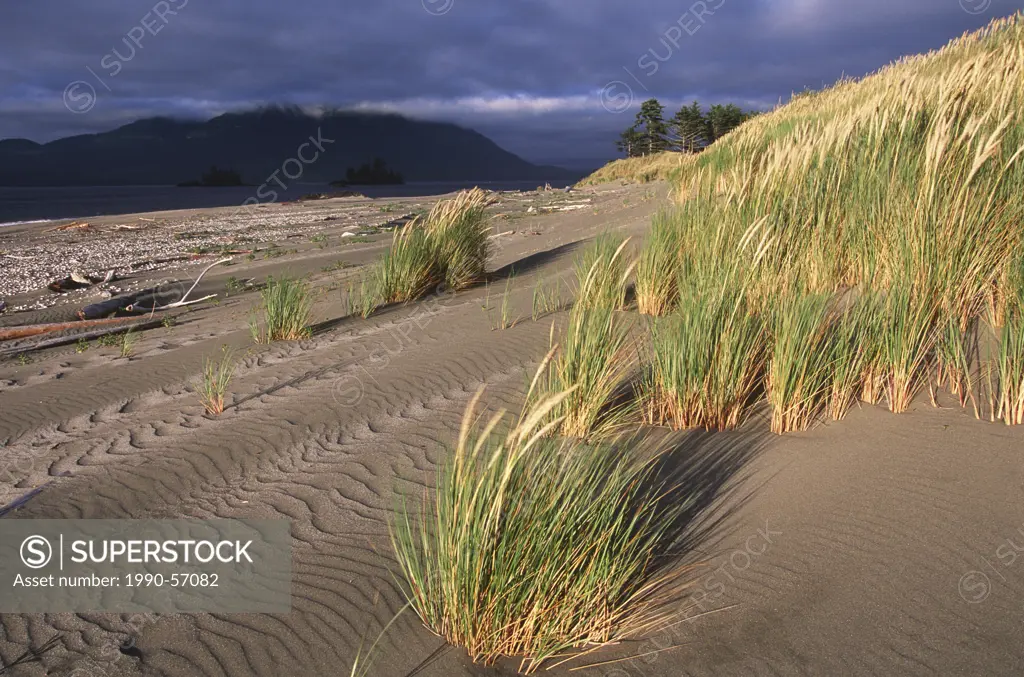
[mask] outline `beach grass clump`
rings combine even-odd
[[[485,419],[478,414],[479,392],[465,411],[457,444],[439,470],[434,494],[414,509],[402,503],[391,526],[391,538],[410,603],[424,624],[448,643],[465,648],[474,661],[491,665],[503,656],[521,659],[520,671],[527,673],[666,626],[677,612],[682,592],[681,568],[668,566],[663,553],[688,502],[684,499],[663,500],[671,488],[657,478],[657,454],[634,439],[594,445],[548,435],[562,422],[551,416],[572,393],[559,393],[535,400],[514,423],[506,423],[504,411]]]
[[[728,284],[690,288],[682,284],[679,309],[671,316],[657,320],[652,325],[650,366],[640,388],[644,419],[652,425],[669,425],[675,429],[699,428],[725,430],[738,427],[762,385],[767,349],[767,336],[762,318],[754,313],[742,288]]]
[[[354,284],[350,287],[348,301],[351,312],[359,315],[364,319],[369,317],[377,308],[381,303],[382,294],[377,286],[376,280],[371,276],[364,276],[359,281],[358,285]]]
[[[485,221],[485,209],[493,201],[489,194],[478,188],[467,191],[462,191],[455,198],[438,202],[427,215],[424,227],[443,282],[448,290],[457,291],[472,285],[483,279],[491,249],[490,242],[490,228]]]
[[[501,331],[512,328],[518,323],[519,318],[512,319],[512,292],[515,279],[514,270],[507,279],[497,320],[492,320],[491,329]]]
[[[667,215],[663,213],[655,217],[640,254],[636,267],[635,293],[639,312],[646,315],[661,316],[668,314],[675,306],[678,300],[678,287],[679,261],[681,242],[680,231]]]
[[[560,310],[562,306],[561,291],[561,278],[556,278],[555,283],[553,287],[546,284],[545,280],[542,277],[535,285],[533,291],[531,318],[535,322],[543,316]]]
[[[625,385],[633,360],[633,345],[630,335],[630,327],[622,315],[606,308],[587,309],[575,305],[569,314],[568,323],[561,341],[554,346],[554,326],[552,326],[552,347],[550,359],[546,360],[538,396],[546,397],[552,393],[567,392],[567,396],[560,400],[551,417],[561,419],[556,432],[571,437],[585,437],[606,435],[621,428],[630,418],[635,405],[631,400],[617,397]]]
[[[777,434],[807,430],[826,405],[832,380],[834,343],[836,336],[834,329],[832,300],[829,295],[817,294],[789,293],[780,297],[775,305],[771,323],[771,352],[766,381],[766,396],[771,409],[771,431]]]
[[[120,350],[120,356],[125,359],[129,359],[134,355],[135,349],[139,336],[133,329],[129,329],[121,335],[118,342],[118,346]]]
[[[826,414],[835,421],[842,420],[859,398],[874,404],[882,397],[881,369],[878,365],[878,348],[882,322],[882,310],[877,296],[863,290],[857,290],[852,297],[845,299],[845,307],[837,313],[832,325],[832,338],[830,349],[829,385],[826,400]]]
[[[975,337],[978,322],[978,318],[969,318],[966,328],[960,319],[955,317],[947,317],[941,324],[937,332],[935,347],[936,385],[948,387],[951,393],[958,398],[961,406],[965,407],[972,398],[974,389],[973,364],[977,354]]]
[[[434,247],[426,230],[415,221],[411,221],[395,231],[390,250],[383,255],[372,270],[372,285],[379,296],[381,304],[399,303],[418,299],[430,292],[442,279],[440,267],[435,257]]]
[[[879,337],[879,358],[877,363],[883,375],[886,399],[892,413],[902,413],[908,410],[915,397],[923,390],[929,379],[932,355],[937,336],[937,325],[939,314],[938,300],[936,296],[906,283],[897,283],[887,290],[883,303],[884,313],[882,327]]]
[[[225,410],[225,396],[229,383],[233,377],[236,366],[235,354],[225,345],[219,358],[208,357],[204,359],[203,369],[199,379],[194,383],[194,387],[206,412],[211,415],[220,415]]]
[[[578,286],[576,306],[586,309],[622,310],[625,306],[629,279],[635,264],[628,262],[626,248],[630,239],[614,233],[605,233],[600,235],[575,258],[574,265]]]
[[[311,336],[310,325],[313,299],[309,285],[306,281],[285,276],[279,277],[268,277],[267,282],[261,293],[261,306],[252,316],[249,323],[250,332],[255,343],[266,344],[278,341],[300,340]]]
[[[485,210],[492,200],[491,196],[483,190],[475,188],[460,193],[452,199],[439,201],[425,217],[418,216],[395,232],[390,250],[372,267],[371,276],[380,304],[398,303],[416,300],[441,287],[451,290],[463,289],[483,279],[490,252],[490,229],[485,220]]]
[[[1008,311],[1005,323],[1000,332],[1000,344],[998,356],[998,416],[1008,425],[1024,425],[1024,313],[1019,309]]]
[[[997,389],[997,415],[1008,425],[1024,425],[1024,260],[1017,260],[1012,271],[1008,276],[1007,300],[1005,308],[1004,322],[999,332],[999,347],[996,359],[996,369],[998,374]]]

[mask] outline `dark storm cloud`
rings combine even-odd
[[[418,116],[452,120],[475,127],[508,148],[536,161],[607,158],[615,132],[627,126],[640,100],[655,95],[672,106],[697,98],[704,102],[735,101],[749,107],[767,108],[804,86],[819,87],[845,75],[861,76],[904,54],[936,48],[954,36],[1024,7],[1024,0],[768,0],[635,0],[381,0],[357,3],[328,0],[282,3],[278,0],[168,0],[153,2],[35,0],[7,4],[0,27],[0,137],[28,137],[40,142],[73,133],[99,131],[147,115],[202,116],[274,102],[395,110]]]

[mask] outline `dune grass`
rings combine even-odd
[[[559,392],[569,393],[550,414],[561,421],[555,432],[572,437],[604,436],[618,430],[628,423],[635,407],[635,402],[617,396],[625,386],[634,361],[634,350],[630,335],[630,327],[624,316],[606,308],[587,309],[577,305],[570,311],[567,326],[560,343],[554,346],[554,325],[552,331],[551,359],[546,361],[537,397],[546,397]]]
[[[681,293],[679,309],[674,315],[655,321],[652,326],[650,366],[639,390],[645,422],[656,425],[669,425],[675,429],[702,428],[723,430],[738,427],[762,382],[767,343],[763,319],[750,311],[749,302],[744,293],[734,287],[723,286],[716,291],[710,286],[699,288],[685,287]]]
[[[515,279],[515,274],[513,270],[506,280],[504,291],[498,317],[491,320],[491,327],[492,331],[501,331],[512,328],[519,322],[519,317],[513,319],[512,314],[511,296]],[[488,307],[488,313],[490,316],[490,310]]]
[[[901,284],[888,289],[883,305],[884,309],[882,329],[878,338],[879,345],[878,362],[884,375],[885,393],[889,408],[894,413],[902,413],[908,410],[915,397],[924,389],[928,381],[930,364],[929,360],[936,342],[939,307],[936,298],[930,294],[907,285]]]
[[[681,593],[680,570],[667,567],[661,556],[674,525],[687,506],[687,500],[662,500],[667,490],[656,478],[657,453],[639,449],[642,443],[630,441],[592,445],[548,436],[562,421],[552,416],[573,393],[565,392],[534,400],[516,421],[508,425],[503,411],[484,419],[478,414],[480,392],[472,399],[464,415],[457,444],[438,472],[435,494],[415,510],[401,504],[391,527],[391,538],[410,603],[425,625],[447,642],[465,648],[474,661],[491,664],[504,655],[521,658],[520,671],[530,674],[541,668],[659,628],[677,613]]]
[[[690,160],[689,156],[677,152],[667,151],[651,155],[617,160],[612,162],[580,181],[577,185],[582,186],[589,186],[618,181],[626,183],[648,183],[659,180],[666,180],[672,177],[674,171]]]
[[[493,200],[488,193],[477,188],[467,191],[462,191],[453,199],[438,202],[426,218],[425,228],[446,288],[455,291],[461,290],[483,279],[491,250],[490,243],[490,229],[485,223],[485,210]]]
[[[118,344],[120,351],[120,356],[125,359],[130,359],[134,354],[135,348],[140,335],[131,329],[121,334]]]
[[[208,357],[204,359],[203,369],[199,379],[194,383],[194,387],[206,412],[211,415],[220,415],[225,410],[225,395],[236,368],[235,354],[225,345],[219,358]]]
[[[371,288],[377,298],[377,305],[406,302],[418,299],[438,289],[461,290],[483,279],[490,252],[490,229],[485,222],[485,210],[491,201],[490,195],[481,189],[475,188],[460,193],[452,199],[439,201],[425,217],[417,217],[394,232],[391,249],[375,264],[370,273]]]
[[[958,318],[947,318],[938,330],[935,345],[936,380],[938,385],[948,387],[952,394],[958,398],[961,406],[965,407],[972,398],[976,386],[973,371],[973,366],[977,358],[977,353],[975,336],[977,331],[978,318],[968,319],[968,326],[964,327]]]
[[[679,230],[675,227],[668,215],[662,213],[654,217],[651,230],[644,242],[636,268],[636,280],[635,289],[639,313],[655,316],[662,316],[670,312],[676,305],[679,293],[677,277],[678,271],[678,261],[682,244]]]
[[[879,375],[881,371],[878,365],[878,340],[882,319],[882,308],[877,296],[862,290],[859,294],[846,300],[845,306],[837,315],[832,326],[833,333],[830,354],[829,382],[826,405],[826,411],[829,417],[837,421],[842,420],[858,400],[877,402],[881,396],[882,386]]]
[[[1024,313],[1019,309],[1014,309],[1009,315],[1002,329],[998,360],[998,416],[1008,425],[1024,425]]]
[[[250,332],[255,343],[264,344],[276,341],[287,341],[308,338],[311,333],[310,325],[313,301],[309,286],[305,281],[283,276],[278,278],[270,277],[261,293],[261,307],[251,316],[249,324]]]
[[[389,252],[385,253],[372,270],[371,279],[373,288],[379,296],[381,304],[405,302],[420,298],[428,293],[443,280],[435,254],[434,248],[426,231],[415,220],[396,230]]]
[[[561,278],[557,277],[553,287],[547,285],[543,278],[539,279],[535,285],[533,291],[531,319],[535,321],[546,315],[557,311],[562,308],[561,288]]]
[[[777,434],[808,429],[816,416],[827,405],[833,367],[840,365],[833,362],[835,334],[831,296],[826,295],[794,293],[780,299],[774,309],[771,328],[772,336],[771,356],[767,372],[766,393],[771,410],[771,430]]]
[[[997,415],[1008,425],[1024,425],[1024,256],[1015,262],[1012,269],[1007,275],[1006,300],[1003,325],[1000,330],[1000,341],[996,361],[998,377],[997,388]]]
[[[575,258],[574,265],[578,287],[576,297],[576,306],[587,309],[621,310],[625,308],[628,283],[635,264],[628,261],[628,250],[629,238],[613,233],[602,233]]]
[[[713,303],[700,285],[722,268],[744,271],[725,283],[736,288],[724,296],[742,296],[749,312],[772,324],[771,370],[759,378],[780,418],[799,401],[793,421],[775,420],[777,429],[805,428],[812,409],[841,419],[858,396],[869,403],[885,402],[893,412],[905,412],[938,376],[965,403],[973,391],[971,337],[982,323],[1012,324],[1013,287],[1011,268],[1024,248],[1024,97],[1024,15],[1016,14],[928,54],[904,59],[860,80],[848,79],[750,120],[700,154],[671,159],[676,210],[655,220],[637,266],[637,301],[642,313],[666,316],[677,304],[682,315],[656,324],[648,419],[674,419],[676,425],[708,425],[697,402],[714,399],[707,382],[702,396],[688,390],[701,380],[680,355],[711,350],[700,334],[716,336]],[[834,299],[836,310],[823,339],[789,303],[809,298]],[[642,171],[641,166],[669,160],[645,158],[611,165],[592,180]],[[999,334],[1010,374],[1016,336],[1012,328]],[[734,392],[757,392],[761,387],[748,388],[749,371],[733,370]],[[799,356],[801,344],[823,354]],[[813,383],[789,383],[814,374]],[[682,378],[669,388],[666,379]]]

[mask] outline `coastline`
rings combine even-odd
[[[436,195],[394,198],[348,197],[317,200],[141,212],[74,219],[52,219],[13,224],[0,228],[0,257],[7,273],[0,281],[0,298],[9,304],[4,318],[18,310],[41,309],[78,301],[90,290],[57,295],[44,289],[48,283],[75,273],[102,276],[112,269],[123,284],[112,285],[117,292],[152,283],[171,272],[193,267],[225,251],[244,252],[236,257],[287,259],[292,251],[310,248],[310,238],[323,237],[344,245],[344,251],[365,247],[367,239],[376,240],[412,215],[426,210],[443,195]],[[534,205],[579,202],[579,194],[554,191],[507,193],[513,198],[518,195],[525,201],[520,212]]]
[[[0,229],[32,222],[93,219],[108,216],[124,216],[149,212],[241,206],[256,195],[256,186],[186,188],[170,185],[143,185],[139,186],[72,186],[30,187],[0,186]],[[506,181],[461,181],[411,182],[399,185],[353,186],[343,189],[320,183],[294,184],[281,191],[277,203],[294,201],[309,193],[335,193],[350,190],[378,199],[393,199],[438,196],[475,186],[490,190],[532,190],[547,183],[558,189],[575,182],[569,180],[531,180]]]

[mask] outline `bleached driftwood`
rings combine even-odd
[[[215,262],[206,267],[195,280],[193,284],[183,295],[181,299],[174,303],[158,306],[145,307],[134,304],[128,306],[124,309],[129,312],[151,312],[160,311],[178,308],[202,302],[216,297],[217,294],[208,295],[201,298],[189,301],[188,297],[209,270],[218,265],[231,261],[233,257],[226,257]]]

